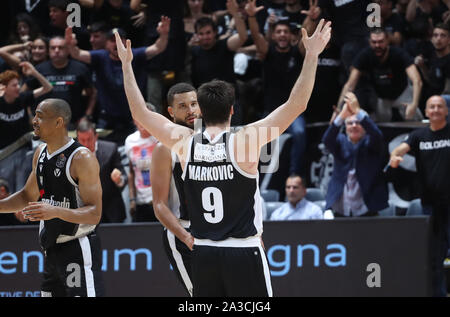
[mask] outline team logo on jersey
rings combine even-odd
[[[57,178],[58,177],[61,175],[61,169],[57,168],[54,170],[54,174]]]
[[[64,165],[67,159],[66,158],[64,155],[65,154],[60,154],[57,159],[56,164],[57,167],[59,168],[63,168]]]

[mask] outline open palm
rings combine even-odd
[[[320,54],[324,49],[329,41],[331,37],[331,23],[329,20],[326,24],[324,19],[321,19],[315,31],[311,37],[309,37],[306,30],[302,27],[302,37],[303,43],[307,53]]]
[[[131,42],[128,38],[126,41],[126,47],[124,46],[121,38],[118,32],[114,32],[115,36],[117,48],[118,55],[122,63],[122,64],[129,63],[133,60],[133,54],[131,48]]]

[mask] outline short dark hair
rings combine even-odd
[[[205,125],[211,125],[225,123],[229,118],[230,112],[235,100],[235,91],[233,86],[227,82],[219,80],[213,80],[200,86],[198,90],[197,96],[200,108]]]
[[[433,29],[437,28],[447,31],[449,34],[450,32],[450,28],[448,24],[444,23],[437,23],[434,27]]]
[[[214,32],[217,32],[217,26],[216,24],[211,18],[207,17],[201,17],[203,18],[199,18],[195,23],[194,28],[195,26],[195,30],[197,33],[199,29],[204,27],[206,26],[210,26],[212,27]]]
[[[297,177],[300,178],[301,182],[301,185],[306,188],[306,179],[300,175],[294,172],[292,173],[288,176],[286,180],[288,179],[297,178]]]
[[[167,94],[167,102],[169,106],[172,106],[174,97],[175,95],[189,92],[193,91],[197,91],[196,90],[191,84],[182,82],[174,85],[170,88]]]
[[[72,114],[71,109],[69,105],[66,101],[62,99],[53,98],[49,98],[42,101],[49,104],[52,110],[55,114],[57,116],[59,116],[63,118],[65,126],[66,126],[70,123]]]
[[[279,20],[273,25],[273,29],[274,31],[276,27],[280,25],[286,26],[291,32],[292,27],[291,29],[291,25],[289,21],[290,20],[285,19],[283,20]]]
[[[388,37],[388,33],[387,32],[384,28],[380,27],[375,27],[370,29],[370,35],[375,34],[383,34],[387,37]]]
[[[89,25],[87,29],[88,29],[89,33],[90,33],[98,32],[107,33],[110,29],[107,24],[103,21],[98,21],[100,22],[95,22]]]

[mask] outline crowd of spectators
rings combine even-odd
[[[241,125],[260,119],[285,101],[301,69],[304,55],[300,29],[305,28],[310,35],[321,17],[332,21],[333,31],[332,40],[319,58],[315,87],[306,112],[297,118],[287,131],[293,137],[289,173],[303,176],[309,168],[306,164],[307,124],[329,121],[334,138],[346,117],[332,122],[329,118],[343,110],[345,96],[353,93],[362,111],[355,122],[362,123],[368,132],[379,132],[376,123],[422,120],[426,101],[430,96],[441,95],[450,104],[450,0],[151,0],[33,0],[2,1],[0,23],[3,31],[0,36],[1,109],[0,128],[2,135],[0,177],[8,181],[10,191],[14,192],[26,181],[12,164],[20,165],[30,149],[30,139],[22,136],[32,128],[30,123],[37,105],[44,98],[62,98],[70,104],[73,114],[70,129],[74,130],[85,121],[110,132],[101,138],[115,143],[118,148],[125,148],[126,169],[121,172],[129,182],[131,202],[124,204],[133,211],[133,219],[153,219],[152,215],[140,216],[140,204],[151,202],[151,193],[140,197],[138,188],[147,181],[135,179],[136,168],[146,171],[142,162],[149,162],[151,151],[133,152],[124,140],[131,142],[133,135],[141,137],[131,117],[124,94],[122,73],[112,30],[117,30],[123,40],[131,38],[134,56],[134,69],[138,84],[147,102],[159,112],[167,115],[166,91],[175,83],[188,82],[197,88],[203,83],[215,78],[233,83],[237,95],[232,124]],[[341,176],[337,192],[327,198],[327,208],[342,202],[342,185],[349,180],[347,173],[356,173],[353,158]],[[79,4],[81,26],[68,27],[70,2]],[[124,186],[123,179],[111,182],[112,169],[104,175],[115,191],[106,191],[103,195],[117,195]],[[385,202],[375,208],[367,201],[358,207],[361,213],[385,207]],[[337,148],[328,131],[323,141],[331,153]],[[364,182],[360,184],[359,198],[367,196]],[[334,176],[332,189],[336,190],[338,174]],[[372,11],[368,9],[372,2],[380,6]],[[349,211],[338,208],[345,215]],[[349,142],[342,135],[342,142]],[[124,219],[121,212],[117,219]]]

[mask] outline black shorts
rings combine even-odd
[[[270,274],[264,250],[260,247],[222,247],[199,245],[194,245],[192,260],[192,273],[194,289],[194,297],[272,297],[272,292]]]
[[[56,244],[45,251],[43,281],[41,287],[41,293],[43,297],[99,297],[104,295],[104,288],[101,271],[101,251],[99,238],[96,233],[92,233],[87,236],[63,243]]]
[[[163,233],[163,242],[164,248],[171,264],[178,278],[189,296],[193,296],[193,287],[191,273],[191,261],[192,251],[170,231],[164,228]]]

